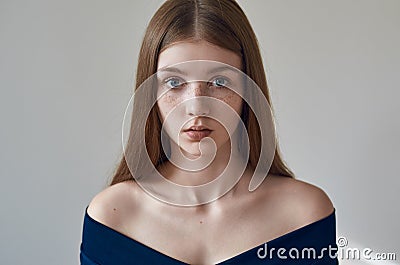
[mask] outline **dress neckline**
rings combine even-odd
[[[261,247],[265,244],[271,244],[269,243],[280,241],[296,235],[315,226],[315,225],[327,222],[335,218],[336,209],[334,208],[332,212],[327,216],[308,224],[286,233],[261,244],[244,251],[222,261],[215,265],[222,265],[226,263],[232,262],[233,260],[238,258]],[[85,220],[87,220],[95,225],[107,230],[112,233],[113,233],[117,236],[124,238],[132,243],[148,249],[152,251],[157,254],[169,259],[171,259],[179,263],[188,264],[182,261],[168,255],[158,250],[132,238],[94,219],[87,212],[88,206],[85,211]]]

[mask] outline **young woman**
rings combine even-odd
[[[336,235],[335,210],[329,198],[320,188],[296,179],[281,158],[275,134],[266,139],[265,132],[274,133],[267,118],[260,122],[257,111],[262,109],[262,99],[271,104],[266,78],[256,37],[244,13],[234,0],[168,0],[157,11],[148,25],[139,55],[130,135],[124,154],[109,187],[95,196],[88,207],[85,216],[80,258],[82,264],[283,264],[337,264],[335,239]],[[259,168],[267,168],[266,174],[260,174]],[[242,147],[248,142],[249,149]],[[275,144],[265,145],[270,140]],[[251,105],[258,102],[258,108]],[[257,94],[256,86],[262,94]]]

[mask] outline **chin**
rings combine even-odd
[[[194,150],[190,148],[187,148],[181,147],[182,152],[183,150],[183,154],[186,158],[187,157],[191,159],[194,159],[201,156],[200,150]]]

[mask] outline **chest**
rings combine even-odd
[[[131,223],[125,225],[124,230],[124,234],[166,255],[191,264],[214,264],[222,261],[239,254],[263,243],[270,239],[277,237],[285,229],[280,225],[283,221],[273,217],[265,218],[265,215],[256,207],[247,207],[239,205],[235,207],[229,207],[215,211],[211,214],[195,213],[190,211],[181,210],[149,211],[136,216]]]

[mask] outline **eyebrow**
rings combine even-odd
[[[235,67],[227,66],[219,66],[221,67],[217,67],[210,70],[207,74],[210,74],[216,72],[230,71],[236,73],[237,71],[233,69]],[[179,74],[186,75],[186,72],[185,72],[178,68],[174,67],[165,67],[167,68],[162,68],[157,71],[162,73],[166,72],[177,73]]]
[[[209,71],[208,74],[215,72],[219,72],[228,71],[235,72],[236,74],[237,70],[233,69],[235,68],[231,66],[219,66],[221,67],[217,67]]]
[[[180,69],[175,67],[165,67],[167,68],[162,68],[157,71],[162,73],[166,72],[177,73],[185,75],[184,74],[186,73],[184,72]]]

